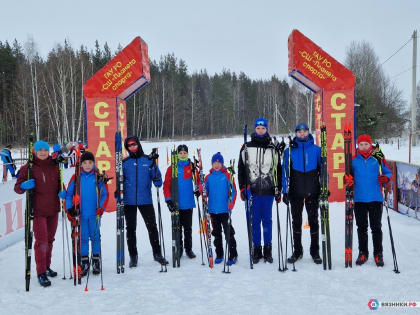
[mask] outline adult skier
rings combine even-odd
[[[283,201],[286,205],[290,202],[292,218],[293,235],[294,247],[292,255],[288,258],[288,263],[293,263],[303,257],[302,236],[302,214],[304,204],[307,212],[310,229],[311,242],[310,249],[310,254],[313,260],[317,264],[321,264],[322,260],[319,254],[319,227],[318,216],[320,185],[320,173],[321,151],[320,147],[314,144],[314,138],[309,132],[309,127],[305,123],[301,123],[296,126],[295,130],[296,134],[292,142],[291,153],[288,148],[285,150],[283,160]],[[289,184],[289,191],[286,190]]]
[[[278,203],[281,199],[281,164],[279,150],[276,145],[274,145],[268,132],[268,121],[264,118],[257,118],[254,123],[255,131],[251,136],[251,141],[246,143],[248,154],[247,160],[245,156],[244,146],[241,148],[238,165],[238,177],[241,194],[241,199],[245,200],[246,196],[252,199],[251,213],[252,219],[252,236],[254,249],[252,258],[254,264],[258,263],[263,257],[265,262],[273,263],[272,252],[272,208],[274,197]],[[277,167],[277,180],[279,193],[275,196],[275,188],[273,176],[274,172],[273,167]],[[261,240],[261,224],[263,228],[264,250],[262,249]],[[278,161],[276,165],[273,164],[276,159]],[[250,185],[245,188],[246,182]],[[247,181],[245,176],[249,176]]]
[[[153,259],[161,264],[168,264],[161,254],[161,247],[159,241],[155,212],[153,205],[151,189],[152,181],[154,186],[158,187],[162,187],[162,182],[160,170],[154,163],[155,156],[150,157],[144,154],[141,144],[136,136],[127,137],[124,144],[129,156],[123,160],[124,190],[124,211],[126,223],[127,237],[127,245],[130,257],[129,268],[137,267],[138,257],[136,234],[137,220],[137,209],[139,209],[145,223],[149,235],[149,239],[153,252]]]

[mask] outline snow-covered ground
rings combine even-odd
[[[200,243],[196,210],[193,219],[193,248],[198,257],[194,261],[182,256],[180,269],[174,269],[169,265],[167,273],[160,273],[160,266],[153,259],[146,229],[140,215],[138,217],[137,237],[139,253],[139,266],[134,269],[127,268],[124,274],[117,275],[115,263],[115,213],[105,214],[102,220],[102,238],[104,291],[100,291],[100,277],[91,275],[89,282],[89,291],[85,293],[84,286],[74,287],[72,281],[61,279],[63,275],[62,258],[62,230],[59,222],[53,253],[52,266],[59,274],[57,278],[52,278],[52,287],[42,289],[37,282],[34,259],[32,263],[32,273],[31,292],[24,292],[24,241],[20,242],[0,252],[0,314],[61,313],[80,314],[84,313],[93,314],[105,313],[112,314],[355,314],[370,311],[367,304],[371,298],[380,301],[420,301],[420,270],[419,266],[420,248],[420,222],[390,210],[390,214],[400,274],[394,274],[386,212],[383,216],[383,235],[385,267],[377,268],[372,258],[362,267],[355,266],[351,269],[344,268],[344,203],[333,203],[330,207],[330,216],[333,268],[331,271],[324,271],[321,266],[314,264],[309,255],[309,230],[303,230],[304,258],[296,264],[297,271],[278,272],[276,229],[276,208],[273,204],[273,264],[258,263],[250,271],[244,204],[238,198],[232,216],[238,246],[239,262],[231,268],[231,274],[222,274],[223,265],[216,265],[213,270],[201,264]],[[209,170],[211,155],[218,151],[224,154],[226,165],[231,158],[237,159],[242,139],[232,138],[186,142],[190,149],[190,156],[198,145],[203,149],[204,169]],[[171,261],[171,242],[170,215],[161,199],[167,260]],[[166,172],[166,148],[180,143],[142,143],[146,154],[154,147],[159,147],[161,172]],[[390,159],[403,160],[403,153],[388,145],[383,145],[383,151]],[[282,203],[279,207],[283,241],[285,237],[286,206]],[[354,255],[357,255],[357,234],[354,228]],[[399,309],[379,309],[395,314]],[[66,256],[66,278],[69,275]],[[153,190],[154,199],[157,193]]]

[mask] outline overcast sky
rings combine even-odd
[[[95,38],[103,45],[106,41],[114,52],[120,42],[123,47],[139,34],[148,44],[150,58],[159,59],[162,54],[173,53],[186,61],[190,72],[206,68],[209,73],[220,72],[223,68],[244,72],[254,79],[269,78],[274,74],[282,78],[287,77],[287,37],[294,28],[298,29],[339,61],[344,61],[345,51],[351,41],[365,40],[372,43],[381,61],[385,60],[409,39],[414,29],[420,30],[420,0],[354,0],[350,1],[328,0],[309,1],[305,0],[286,1],[276,0],[264,1],[234,0],[136,1],[76,0],[66,1],[42,0],[37,1],[21,0],[17,1],[1,1],[0,18],[0,41],[17,39],[23,43],[31,34],[38,45],[39,52],[43,57],[57,43],[62,43],[66,37],[75,48],[83,44],[93,50]],[[412,41],[384,65],[385,73],[394,79],[408,101],[411,94],[411,70],[395,78],[399,73],[411,67],[412,51]],[[420,81],[420,70],[417,77]]]

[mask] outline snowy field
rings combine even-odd
[[[367,304],[371,298],[381,302],[392,301],[420,301],[420,222],[406,216],[390,211],[398,262],[401,274],[394,274],[386,211],[383,216],[383,236],[385,266],[381,268],[376,267],[372,255],[363,267],[354,266],[357,253],[357,236],[354,228],[354,242],[353,269],[344,268],[344,203],[334,203],[330,204],[330,217],[333,267],[332,271],[324,271],[321,265],[315,265],[309,254],[309,229],[303,231],[304,258],[296,264],[296,271],[278,272],[278,264],[276,230],[276,208],[273,204],[273,264],[258,263],[250,271],[244,203],[238,198],[232,214],[232,222],[235,229],[239,256],[238,263],[231,268],[231,274],[222,274],[223,265],[216,265],[213,270],[201,264],[200,244],[196,209],[193,218],[193,249],[197,255],[196,259],[190,260],[183,255],[180,269],[173,269],[170,264],[167,273],[160,273],[160,265],[153,261],[147,233],[142,218],[138,215],[137,237],[139,254],[139,266],[133,270],[128,268],[128,254],[126,250],[126,273],[116,275],[115,256],[115,213],[105,214],[102,220],[102,239],[104,291],[100,291],[100,276],[91,276],[89,282],[89,292],[84,291],[85,278],[81,286],[73,287],[73,281],[63,279],[61,221],[58,227],[53,253],[52,268],[58,272],[58,277],[52,279],[52,287],[43,288],[37,283],[34,258],[32,262],[31,292],[25,292],[24,279],[24,241],[20,242],[0,252],[0,314],[66,314],[253,314],[355,314],[371,312]],[[199,146],[203,149],[204,170],[209,171],[211,155],[219,151],[224,155],[226,165],[232,157],[237,160],[242,138],[236,138],[184,142],[189,146],[190,154]],[[163,199],[161,191],[166,257],[171,262],[171,239],[170,216]],[[160,143],[143,143],[144,151],[148,154],[154,146],[159,147],[161,172],[166,172],[166,147],[182,143]],[[388,158],[407,162],[404,149],[398,151],[395,146],[383,144],[383,151]],[[279,207],[283,241],[285,237],[286,207],[282,202]],[[415,313],[413,309],[382,309],[377,312],[394,313]],[[420,163],[420,152],[417,148],[414,155],[416,162]],[[69,278],[68,261],[66,256],[66,277]],[[373,252],[369,233],[370,254]],[[153,188],[153,197],[156,198],[156,192]],[[303,223],[307,219],[304,213]]]

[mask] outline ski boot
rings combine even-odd
[[[364,264],[368,259],[368,254],[363,253],[359,253],[358,257],[356,261],[356,265],[360,265],[359,266]]]
[[[272,250],[272,245],[270,244],[266,244],[268,245],[264,245],[263,254],[264,258],[264,262],[267,263],[273,263]]]
[[[81,259],[82,277],[86,276],[88,274],[90,266],[89,259],[89,257],[87,256],[82,256]]]
[[[378,268],[379,267],[383,267],[384,265],[383,254],[381,253],[377,254],[376,254],[374,258],[375,258],[375,262]]]
[[[229,258],[228,262],[227,260],[227,265],[230,266],[236,264],[237,260],[238,257],[236,255],[235,257]]]
[[[215,261],[214,262],[215,264],[219,264],[223,262],[223,256],[221,257],[216,257]]]
[[[188,258],[192,259],[196,258],[196,256],[194,252],[190,249],[191,250],[186,250],[186,254]]]
[[[256,264],[260,261],[259,260],[263,258],[262,251],[262,247],[260,246],[255,246],[254,244],[254,248],[253,251],[254,251],[252,259],[254,264]]]
[[[48,278],[46,273],[44,273],[39,275],[38,276],[38,280],[41,286],[43,287],[47,287],[51,285],[51,283],[49,279]]]
[[[316,254],[311,254],[311,256],[315,264],[322,264],[322,260],[319,254],[320,253],[314,253]]]
[[[159,253],[157,253],[153,255],[155,261],[161,264],[162,265],[168,265],[168,261]]]
[[[100,258],[99,254],[94,254],[92,258],[92,268],[93,268],[92,272],[95,276],[96,275],[100,274],[101,270],[100,262]]]
[[[295,251],[287,260],[287,262],[292,264],[301,259],[302,259],[303,255],[303,252],[297,252]]]
[[[57,276],[57,272],[53,271],[50,267],[47,267],[47,269],[46,273],[48,277],[55,277]]]
[[[138,255],[134,255],[136,256],[130,256],[129,267],[130,268],[132,268],[137,267],[138,259]]]

